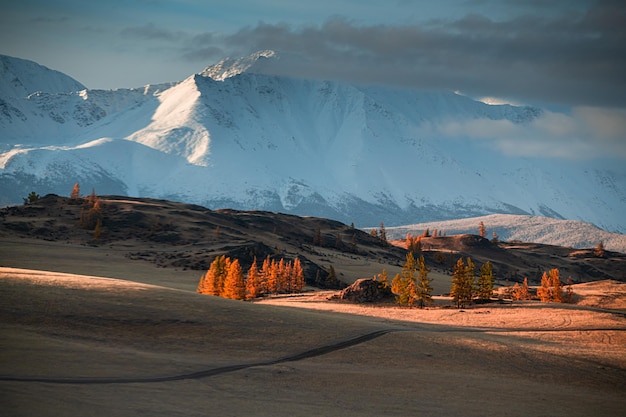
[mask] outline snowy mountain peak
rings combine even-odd
[[[255,72],[261,68],[265,63],[264,61],[268,59],[277,59],[278,57],[277,52],[270,50],[262,50],[248,56],[235,59],[231,58],[227,58],[214,65],[205,68],[199,75],[211,78],[217,81],[222,81],[228,78],[247,72]]]
[[[67,93],[86,89],[86,87],[79,82],[63,73],[48,68],[31,61],[4,55],[0,55],[0,97],[6,98],[10,97],[23,98],[28,96],[36,92],[51,93]]]

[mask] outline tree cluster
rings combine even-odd
[[[417,303],[421,309],[427,303],[432,302],[432,288],[427,274],[431,271],[426,267],[423,254],[416,260],[411,250],[406,256],[406,261],[402,268],[401,273],[396,275],[392,281],[391,286],[391,290],[396,296],[396,302],[400,305],[405,305],[411,307]],[[384,277],[381,277],[381,281],[386,281],[386,272],[384,271]]]
[[[405,241],[406,245],[408,251],[414,253],[412,254],[417,254],[421,253],[421,242],[422,236],[414,236],[409,233],[407,233]]]
[[[245,276],[238,260],[223,255],[215,258],[209,269],[201,278],[197,288],[197,292],[205,294],[240,300],[256,298],[264,294],[293,293],[301,291],[305,285],[304,275],[300,260],[297,258],[293,261],[286,261],[282,258],[278,261],[270,259],[269,255],[258,269],[256,257]]]
[[[559,270],[555,268],[543,273],[540,286],[537,290],[537,295],[541,302],[564,302],[564,296],[560,279]]]
[[[522,285],[515,283],[511,291],[511,298],[514,300],[530,300],[531,296],[527,277],[525,277],[523,281]]]
[[[476,267],[469,256],[466,264],[463,258],[459,258],[453,272],[450,293],[458,308],[464,308],[476,298],[483,301],[489,300],[492,297],[494,276],[492,267],[489,261],[482,265],[480,269],[480,275],[476,279]]]
[[[95,239],[100,238],[103,218],[103,212],[101,200],[96,195],[94,189],[90,195],[83,199],[83,206],[80,213],[80,227],[87,230],[93,230]]]

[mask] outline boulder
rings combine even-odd
[[[357,280],[349,286],[341,291],[339,295],[339,299],[359,303],[367,303],[379,301],[391,295],[389,288],[383,288],[380,282],[370,278],[363,278]]]

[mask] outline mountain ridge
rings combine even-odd
[[[214,208],[257,209],[326,217],[361,226],[406,224],[496,213],[529,214],[588,221],[608,230],[626,232],[626,174],[619,163],[588,164],[583,161],[560,161],[510,157],[468,139],[437,136],[436,130],[457,120],[492,121],[521,125],[533,123],[544,115],[541,109],[503,105],[493,106],[451,93],[416,91],[274,76],[252,70],[258,60],[266,61],[275,57],[267,52],[242,60],[223,61],[206,74],[193,74],[181,82],[135,89],[89,90],[23,97],[18,100],[26,120],[15,120],[0,114],[0,131],[7,142],[0,149],[0,187],[3,205],[19,202],[30,188],[43,193],[67,194],[75,182],[104,194],[128,194],[191,202]]]

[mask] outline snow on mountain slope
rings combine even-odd
[[[506,241],[517,241],[539,243],[578,248],[594,248],[599,242],[603,242],[605,249],[619,252],[626,253],[626,235],[607,232],[589,223],[572,220],[562,220],[539,216],[495,214],[491,215],[472,218],[433,222],[394,227],[385,227],[388,239],[404,239],[408,233],[419,237],[426,229],[432,233],[436,230],[447,235],[464,234],[478,234],[478,228],[481,221],[486,227],[488,239],[495,232],[500,239]]]
[[[388,225],[476,216],[493,213],[529,214],[588,221],[608,230],[626,231],[626,170],[618,163],[513,157],[461,135],[452,137],[438,134],[438,128],[452,121],[498,121],[523,127],[542,117],[543,111],[534,108],[484,104],[453,93],[404,90],[274,76],[261,73],[277,57],[269,50],[243,59],[226,60],[178,83],[112,91],[86,90],[33,94],[13,100],[24,118],[6,117],[0,110],[0,204],[16,203],[32,189],[40,193],[68,194],[74,182],[80,182],[83,190],[171,199],[202,204],[212,208],[261,209],[327,217],[362,226],[375,225],[382,221]]]
[[[84,85],[65,74],[42,66],[34,62],[18,58],[0,55],[0,96],[4,98],[9,97],[25,97],[33,93],[39,92],[48,93],[66,93],[85,89]]]

